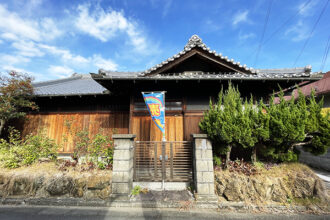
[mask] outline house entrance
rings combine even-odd
[[[185,141],[168,141],[164,142],[158,141],[135,141],[134,166],[134,178],[133,176],[135,182],[159,182],[163,181],[170,182],[192,182],[193,173],[192,166],[192,149],[191,142]]]

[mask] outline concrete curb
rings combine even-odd
[[[161,202],[153,201],[151,202],[147,201],[145,202],[125,200],[112,200],[90,199],[88,200],[76,198],[5,198],[0,201],[0,205],[33,205],[40,206],[45,205],[50,206],[48,205],[55,206],[79,206],[102,207],[132,207],[141,208],[139,207],[148,208],[181,208],[185,206],[189,206],[194,207],[215,209],[218,208],[217,203],[198,202],[192,201],[193,202],[184,203],[187,201],[165,202]]]
[[[95,199],[91,199],[87,200],[78,198],[4,198],[0,201],[0,205],[20,205],[43,206],[74,206],[97,207],[119,207],[142,208],[168,208],[191,209],[197,208],[206,209],[214,209],[223,210],[232,209],[245,211],[256,210],[256,209],[263,210],[267,209],[268,210],[287,211],[304,212],[308,210],[305,206],[293,206],[271,205],[259,206],[247,204],[240,202],[234,202],[216,203],[212,202],[190,201],[164,202],[145,202],[124,200],[120,201]]]

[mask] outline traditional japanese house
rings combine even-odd
[[[63,142],[64,133],[68,132],[68,125],[81,129],[86,128],[92,136],[101,129],[106,134],[111,135],[112,132],[137,134],[136,141],[161,141],[161,133],[150,118],[141,95],[141,91],[166,91],[166,140],[171,141],[190,141],[192,133],[199,133],[199,122],[203,115],[203,111],[208,109],[210,99],[215,100],[222,86],[226,89],[229,81],[238,86],[242,95],[248,97],[252,94],[256,100],[262,98],[267,101],[271,93],[280,87],[287,88],[303,81],[311,82],[320,79],[313,76],[310,66],[296,68],[276,69],[254,69],[233,60],[208,48],[197,35],[193,35],[185,46],[183,50],[159,64],[143,72],[114,72],[101,69],[96,73],[80,75],[76,74],[68,78],[38,83],[34,84],[36,97],[36,101],[40,108],[39,112],[29,114],[21,128],[24,134],[46,127],[48,135],[59,143]],[[61,153],[71,153],[74,147],[67,141],[60,150]]]

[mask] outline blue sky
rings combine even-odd
[[[257,61],[256,54],[262,35],[270,0],[188,0],[182,1],[164,0],[114,0],[104,1],[34,0],[8,1],[0,0],[0,72],[15,70],[28,73],[34,76],[36,81],[40,81],[70,76],[73,72],[82,73],[97,72],[99,68],[120,71],[141,71],[161,62],[182,50],[191,35],[198,34],[211,49],[253,68],[287,68],[311,65],[314,72],[320,71],[325,49],[330,35],[330,2],[298,61],[294,64],[302,48],[309,36],[317,19],[328,0],[273,0],[264,36],[266,43],[262,44]],[[330,71],[330,63],[328,58],[322,71]],[[290,18],[289,22],[283,25]]]

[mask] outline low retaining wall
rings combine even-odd
[[[322,180],[317,177],[309,168],[301,164],[284,164],[273,168],[273,170],[263,171],[263,173],[249,176],[236,172],[231,172],[227,170],[223,171],[217,171],[215,175],[215,188],[220,202],[246,202],[252,204],[269,204],[274,203],[289,204],[295,200],[308,199],[316,199],[322,201],[329,201],[329,197],[327,195],[327,191]]]
[[[0,197],[4,199],[9,197],[13,198],[50,198],[54,197],[59,198],[67,198],[71,197],[75,198],[92,199],[104,199],[109,198],[111,191],[111,171],[107,174],[101,173],[103,174],[84,173],[77,176],[72,176],[61,173],[59,173],[52,175],[42,175],[16,174],[8,174],[0,173]]]

